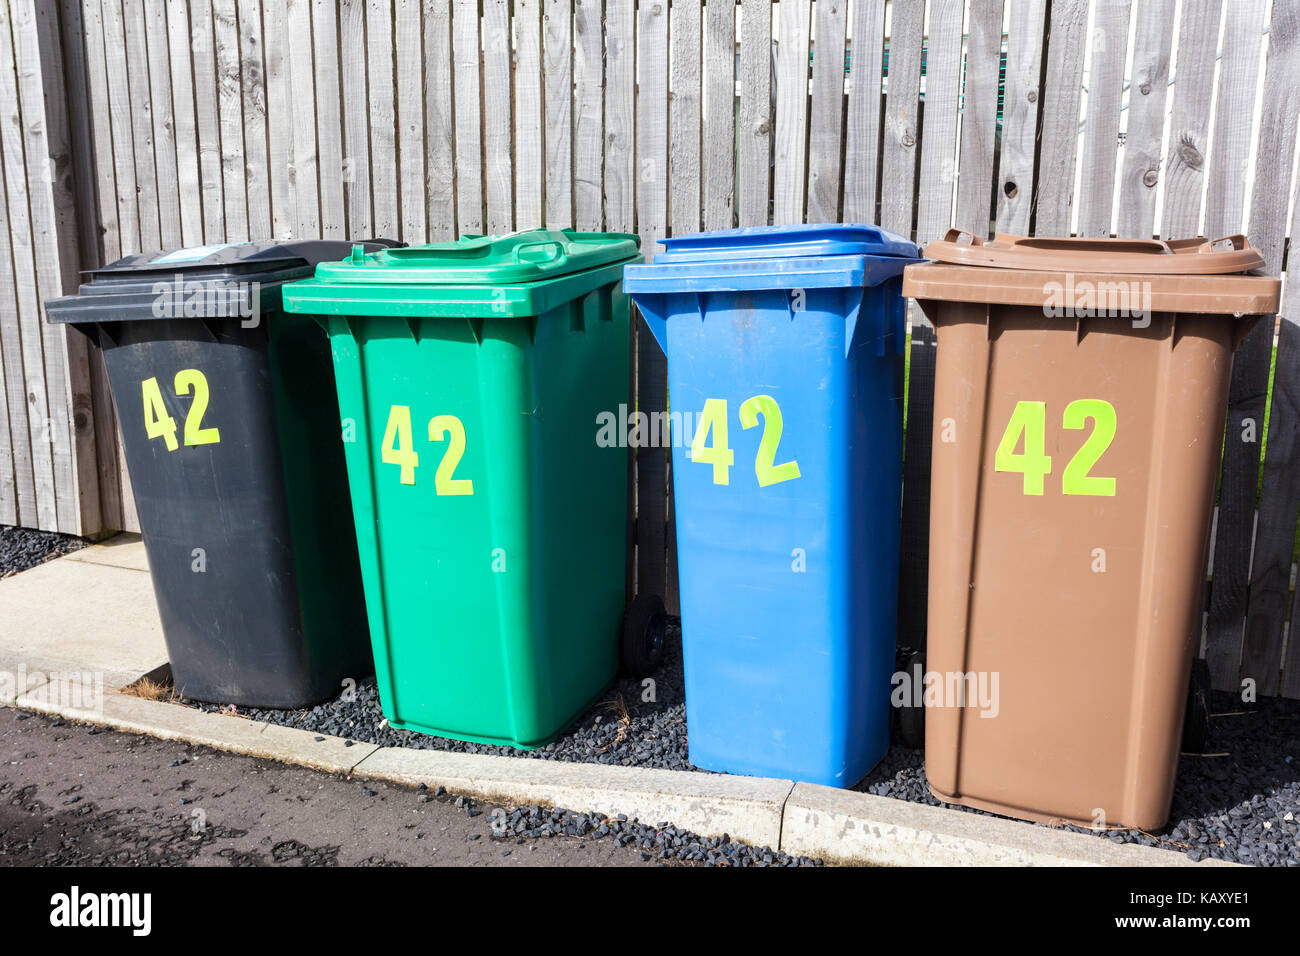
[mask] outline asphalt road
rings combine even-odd
[[[0,866],[116,865],[265,866],[655,866],[634,846],[617,846],[612,839],[493,837],[491,804],[454,805],[453,795],[434,795],[399,786],[363,781],[175,742],[103,730],[0,707]]]

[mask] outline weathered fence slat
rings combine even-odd
[[[371,190],[374,235],[387,238],[400,237],[401,227],[396,130],[393,120],[396,106],[395,97],[393,0],[368,0],[365,16],[367,92],[369,119]],[[457,44],[464,43],[465,53],[458,48],[454,52],[458,80],[463,76],[467,85],[465,105],[467,114],[473,106],[475,132],[477,132],[478,78],[477,4],[473,16],[457,16],[455,26],[470,30],[467,36],[457,35]],[[481,170],[481,154],[476,148],[472,154],[475,175]],[[481,194],[481,189],[474,189],[473,196],[476,200]],[[467,133],[467,153],[470,147]]]
[[[633,233],[635,216],[635,171],[633,145],[635,126],[635,23],[633,3],[610,3],[606,12],[604,181],[605,229]]]
[[[961,144],[955,224],[980,236],[988,236],[990,226],[1001,48],[1003,9],[1002,0],[971,0],[970,20],[962,114]]]
[[[0,453],[4,453],[3,470],[0,474],[0,520],[18,524],[36,524],[41,518],[37,503],[27,394],[32,385],[27,382],[21,345],[21,332],[17,282],[0,287],[0,376],[5,382],[5,407],[1,421],[6,429],[0,436]],[[10,96],[11,79],[0,77],[0,152],[6,171],[23,169],[21,164],[13,159],[11,125],[19,121],[16,100]],[[9,196],[7,190],[0,197],[0,263],[12,263],[13,247],[8,209]],[[0,10],[0,25],[5,28],[0,37],[0,65],[10,58],[7,14]]]
[[[396,76],[396,122],[399,159],[399,196],[401,224],[400,238],[407,243],[423,243],[428,235],[426,198],[424,193],[426,156],[424,118],[424,98],[421,8],[418,0],[395,0]]]
[[[201,204],[203,216],[203,242],[210,243],[225,241],[226,236],[224,159],[221,144],[220,112],[215,49],[215,24],[211,0],[196,0],[191,6],[191,51],[195,93],[195,108],[201,180]],[[126,212],[120,199],[118,208],[121,227],[121,252],[138,251],[138,237],[133,247],[127,248],[128,237],[135,235],[134,212],[130,213],[131,221],[128,226]],[[114,122],[112,139],[115,157],[123,140]],[[117,162],[117,188],[120,197],[122,193],[123,163]],[[108,53],[108,75],[111,82],[118,71],[114,69],[113,53]],[[106,51],[111,50],[112,38],[107,30],[103,39]],[[111,95],[115,101],[117,96],[114,91]]]
[[[121,254],[121,231],[118,216],[108,71],[105,59],[102,15],[99,0],[67,0],[72,5],[81,8],[86,62],[87,109],[93,150],[90,159],[96,173],[93,184],[97,204],[93,217],[83,212],[83,216],[96,224],[98,263],[115,261]],[[92,180],[86,180],[85,186],[92,187]]]
[[[1111,233],[1118,137],[1131,6],[1130,0],[1098,0],[1094,8],[1094,22],[1090,37],[1091,54],[1083,147],[1079,159],[1082,171],[1078,197],[1078,235],[1104,237]]]
[[[485,228],[491,235],[512,232],[514,222],[513,159],[513,112],[511,106],[511,50],[508,0],[485,0],[482,22],[484,103],[485,203]],[[599,163],[599,142],[591,146]]]
[[[573,223],[572,142],[572,0],[544,0],[543,19],[544,110],[545,222],[548,228],[571,228]],[[459,108],[460,98],[458,90],[457,103]]]
[[[6,4],[0,11],[0,148],[13,165],[14,175],[5,175],[5,188],[8,205],[8,236],[14,271],[13,284],[16,306],[9,334],[4,337],[7,355],[12,350],[21,355],[21,371],[7,378],[25,384],[27,434],[34,488],[34,502],[23,503],[43,528],[58,529],[55,466],[48,428],[51,420],[43,353],[37,272],[24,153],[23,120],[11,26],[12,5]]]
[[[313,62],[312,22],[310,0],[290,0],[287,4],[287,26],[294,40],[288,46],[287,64],[289,73],[291,97],[291,122],[285,117],[278,118],[269,124],[271,138],[288,137],[290,144],[290,176],[293,216],[291,234],[297,238],[312,239],[321,237],[316,110],[314,105],[318,97],[324,98],[326,91],[316,92]]]
[[[372,201],[369,129],[368,85],[366,67],[365,0],[339,0],[339,29],[341,53],[340,77],[343,94],[343,152],[346,169],[344,178],[348,232],[353,236],[365,237],[375,235]],[[438,47],[431,47],[433,52],[426,56],[426,70],[432,62],[450,68],[450,48],[448,43],[446,56],[437,57]],[[426,16],[426,27],[433,21]]]
[[[221,158],[224,202],[225,240],[230,242],[245,241],[250,238],[248,222],[247,183],[243,138],[244,132],[240,64],[240,49],[235,0],[213,0],[214,40],[220,135],[221,139],[219,154]],[[157,248],[157,243],[149,240],[147,231],[150,218],[142,202],[140,211],[142,243],[148,248]],[[140,173],[139,145],[137,140],[137,176],[146,182],[148,178]]]
[[[1161,178],[1162,143],[1168,82],[1174,8],[1169,4],[1139,3],[1132,72],[1128,101],[1128,119],[1124,150],[1124,160],[1118,183],[1119,198],[1116,233],[1120,237],[1151,238],[1154,230],[1157,187]]]
[[[736,4],[731,0],[711,0],[705,6],[703,84],[703,218],[705,230],[732,228],[734,219],[735,159],[735,111],[736,71],[735,42]]]
[[[671,147],[669,153],[669,224],[673,235],[697,232],[700,228],[701,202],[701,28],[702,8],[700,0],[678,0],[670,6],[670,107],[669,126]]]
[[[1205,180],[1205,165],[1208,152],[1208,132],[1214,88],[1215,66],[1221,19],[1221,0],[1209,0],[1203,3],[1182,5],[1178,37],[1177,58],[1169,136],[1170,147],[1165,162],[1164,187],[1160,220],[1160,235],[1166,238],[1182,238],[1196,235],[1199,229]]]
[[[1074,167],[1088,11],[1088,0],[1053,0],[1050,11],[1046,78],[1043,102],[1038,170],[1035,181],[1035,199],[1032,226],[1035,235],[1070,235]]]
[[[1014,0],[1009,7],[1007,58],[997,196],[997,231],[1020,235],[1028,235],[1035,182],[1035,153],[1037,126],[1042,93],[1041,73],[1046,0]]]
[[[600,231],[603,227],[603,70],[604,46],[602,32],[603,0],[575,0],[574,17],[574,81],[575,87],[573,125],[575,227],[585,231]],[[502,56],[509,57],[508,24]]]
[[[451,19],[449,0],[424,0],[424,61],[425,105],[427,225],[428,240],[442,241],[456,238],[456,217],[454,123],[452,102]],[[524,36],[521,23],[521,45]],[[521,172],[521,194],[523,181]]]
[[[313,56],[317,142],[317,164],[319,184],[320,234],[323,239],[342,239],[347,237],[345,185],[351,172],[343,151],[341,97],[339,74],[337,6],[331,0],[313,0],[312,15]]]
[[[158,10],[150,47],[158,47],[162,51],[158,68],[169,77],[179,200],[180,243],[187,247],[203,244],[202,205],[195,200],[200,194],[202,179],[200,173],[195,102],[190,57],[190,26],[188,4],[174,0],[167,0],[165,7],[155,0]]]
[[[884,6],[871,0],[853,0],[849,30],[850,60],[849,92],[846,117],[843,198],[843,217],[847,222],[875,222],[880,150],[881,104],[881,75],[883,70]]]
[[[880,225],[903,236],[911,236],[914,209],[916,149],[919,135],[918,118],[924,3],[920,0],[896,0],[892,9],[892,29],[884,126],[881,186]]]
[[[43,5],[39,13],[34,0],[16,0],[13,27],[17,59],[19,100],[21,104],[38,302],[31,332],[41,341],[49,415],[44,437],[51,447],[58,530],[76,535],[98,527],[101,519],[85,337],[78,333],[70,341],[68,329],[44,322],[44,302],[77,288],[79,255],[66,102],[65,72],[57,29],[57,12]],[[75,427],[79,415],[84,427]]]
[[[483,228],[483,165],[481,107],[481,60],[476,0],[454,0],[452,10],[453,113],[455,130],[457,234],[481,233]]]
[[[239,0],[238,7],[240,46],[240,83],[243,112],[244,171],[247,200],[249,238],[272,236],[271,201],[268,179],[269,166],[266,97],[263,71],[264,67],[262,47],[261,0]],[[164,233],[163,244],[164,248],[173,248],[179,243],[170,235]],[[159,210],[164,219],[170,219],[170,210]],[[160,170],[167,165],[165,158],[160,156]],[[303,101],[310,102],[310,96]]]
[[[738,194],[736,205],[739,226],[767,225],[770,220],[769,192],[771,180],[770,153],[773,122],[771,98],[772,71],[771,54],[772,21],[770,4],[742,4],[740,11],[741,48],[739,65],[740,79],[740,108],[737,134]]]
[[[817,0],[814,13],[813,74],[808,159],[807,218],[809,222],[833,222],[839,219],[842,172],[841,161],[845,76],[845,49],[847,22],[847,0]]]
[[[957,134],[963,71],[963,0],[936,0],[931,5],[931,17],[926,60],[925,105],[920,143],[920,181],[923,185],[917,197],[916,242],[921,246],[941,236],[952,221],[953,195],[957,180]]]
[[[85,18],[99,19],[98,0],[60,0],[62,55],[66,81],[70,155],[68,168],[75,176],[74,207],[63,212],[73,220],[70,232],[76,232],[79,239],[71,253],[60,252],[65,273],[65,291],[74,291],[79,280],[76,270],[98,266],[105,261],[104,250],[109,238],[100,218],[105,208],[112,209],[111,221],[116,221],[110,161],[103,166],[109,177],[107,190],[101,198],[98,187],[103,180],[96,163],[94,113],[96,105],[107,121],[106,87],[93,91],[87,57],[97,37],[99,42],[100,80],[102,84],[102,40],[100,24],[88,25]],[[84,362],[87,392],[85,409],[74,409],[74,414],[89,415],[93,440],[93,457],[84,457],[79,443],[78,469],[95,468],[94,482],[98,491],[98,516],[86,513],[85,532],[92,534],[122,526],[121,486],[116,455],[116,420],[101,353],[82,336],[68,336],[70,369]],[[6,404],[0,400],[0,425],[7,416]],[[195,207],[193,214],[201,241],[201,219]],[[190,195],[198,195],[197,167]],[[188,18],[182,17],[181,28],[188,34]],[[53,13],[44,7],[40,15],[49,16]],[[45,29],[58,33],[51,22]],[[85,475],[83,485],[93,479]],[[188,101],[192,116],[193,100]]]
[[[775,61],[776,109],[773,169],[773,222],[779,224],[802,223],[804,219],[807,166],[809,53],[811,0],[782,0],[778,7],[779,19]]]

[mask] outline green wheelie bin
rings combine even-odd
[[[636,236],[536,230],[501,237],[467,236],[455,241],[368,253],[358,246],[344,261],[318,264],[314,277],[285,287],[285,310],[315,316],[329,333],[380,697],[389,725],[457,739],[531,749],[546,744],[595,701],[617,674],[625,597],[627,448],[598,440],[597,417],[628,401],[629,304],[621,289],[623,265],[640,260]],[[663,646],[659,629],[644,627],[645,645],[652,652]]]

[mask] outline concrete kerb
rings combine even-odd
[[[355,743],[302,730],[115,693],[105,693],[101,710],[78,709],[47,700],[38,688],[18,696],[12,706],[103,726],[371,779],[410,785],[445,786],[448,791],[513,806],[535,804],[636,819],[650,825],[667,822],[707,837],[721,836],[833,862],[884,865],[1075,865],[1166,866],[1224,865],[1215,860],[1193,865],[1184,854],[1131,844],[1117,845],[1096,837],[995,817],[783,780],[385,747]]]
[[[1220,861],[1191,862],[1184,853],[1133,844],[1115,844],[1096,836],[1040,826],[1004,818],[903,801],[890,798],[801,783],[795,786],[786,803],[781,849],[790,854],[819,857],[832,862],[895,865],[1008,866],[1172,866],[1235,865]]]
[[[229,715],[203,712],[190,707],[115,693],[104,693],[101,709],[75,708],[48,699],[38,688],[18,697],[13,706],[123,731],[206,746],[225,751],[301,765],[333,773],[349,774],[355,765],[379,748],[371,744],[349,743],[341,738],[317,734]]]
[[[757,846],[780,847],[785,802],[795,783],[789,780],[737,777],[713,774],[399,748],[383,748],[373,753],[354,768],[355,775],[414,785],[443,786],[452,793],[467,794],[508,805],[547,805],[612,816],[622,814],[646,824],[669,823],[706,837],[727,836]]]

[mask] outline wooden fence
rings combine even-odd
[[[41,325],[41,301],[76,285],[76,270],[141,250],[266,237],[394,237],[411,243],[542,225],[640,233],[647,253],[662,236],[708,228],[808,221],[874,221],[925,244],[953,224],[975,232],[1183,237],[1248,232],[1276,275],[1287,271],[1300,91],[1300,12],[1293,0],[803,0],[191,0],[2,0],[0,35],[0,141],[5,179],[0,267],[8,272],[0,300],[0,521],[92,534],[135,524],[99,357],[78,337]],[[1218,687],[1253,679],[1260,694],[1300,697],[1300,641],[1288,640],[1300,486],[1300,333],[1288,302],[1278,328],[1266,323],[1248,337],[1234,363],[1203,649]],[[904,496],[900,642],[924,641],[934,333],[913,315]],[[674,591],[669,463],[663,449],[641,449],[636,464],[637,579],[641,589]],[[664,407],[664,357],[642,329],[634,355],[640,409]]]

